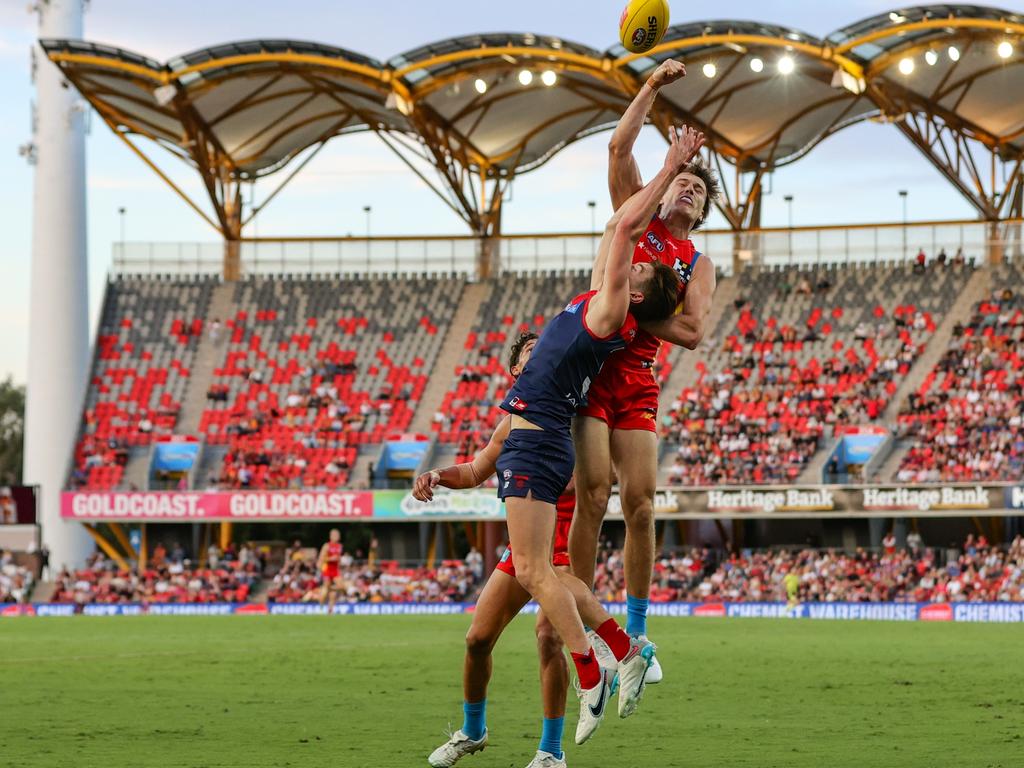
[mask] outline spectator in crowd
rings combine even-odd
[[[11,552],[4,550],[0,550],[0,603],[27,603],[34,584],[33,574],[26,567],[17,565]]]

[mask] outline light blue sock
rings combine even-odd
[[[562,748],[561,744],[564,724],[564,717],[550,718],[543,718],[543,728],[539,748],[542,751],[550,753],[559,759],[563,756]]]
[[[464,721],[461,730],[471,739],[475,741],[479,740],[483,735],[486,729],[486,699],[479,702],[473,703],[463,701]]]
[[[647,613],[649,600],[645,598],[638,598],[627,594],[627,618],[626,633],[632,636],[643,635],[647,635]]]

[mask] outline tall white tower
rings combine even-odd
[[[60,516],[60,492],[65,481],[79,422],[89,363],[89,342],[85,183],[84,106],[75,89],[65,84],[61,72],[37,52],[35,132],[34,140],[36,161],[34,185],[29,344],[23,482],[41,486],[39,515],[44,543],[50,548],[52,567],[80,564],[92,548],[91,539],[78,522],[63,522]],[[83,38],[83,0],[37,0],[39,38]]]

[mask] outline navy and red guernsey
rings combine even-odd
[[[590,291],[575,298],[545,326],[524,370],[499,406],[510,414],[519,415],[544,430],[568,432],[577,409],[586,403],[587,391],[606,361],[613,353],[623,350],[636,338],[638,326],[632,314],[628,314],[622,327],[606,337],[597,337],[586,325],[586,311],[596,291]]]

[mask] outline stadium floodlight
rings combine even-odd
[[[531,71],[525,69],[520,71],[518,78],[521,85],[526,86],[530,85],[533,79],[533,75]]]
[[[1013,46],[1008,40],[1002,40],[997,47],[997,53],[1000,58],[1005,59],[1009,58],[1013,53]]]
[[[758,73],[762,71],[764,67],[764,63],[762,59],[758,57],[755,57],[750,60],[750,68],[753,72]]]
[[[938,56],[934,50],[928,50],[924,55],[925,61],[930,66],[934,66],[937,62]]]
[[[714,78],[717,72],[717,68],[715,64],[711,62],[708,62],[703,65],[702,70],[705,77],[709,78]]]
[[[474,83],[475,90],[480,94],[485,94],[488,88],[487,82],[480,78],[477,78]]]
[[[552,70],[547,70],[542,73],[541,78],[542,83],[546,86],[550,87],[556,84],[558,78],[556,73]]]
[[[913,72],[915,67],[914,60],[908,57],[901,59],[898,66],[901,74],[905,75],[909,75]]]
[[[795,63],[792,57],[785,55],[778,60],[778,71],[784,75],[789,75],[795,70]]]
[[[960,53],[959,49],[955,46],[950,46],[947,52],[950,59],[955,62],[960,59]]]

